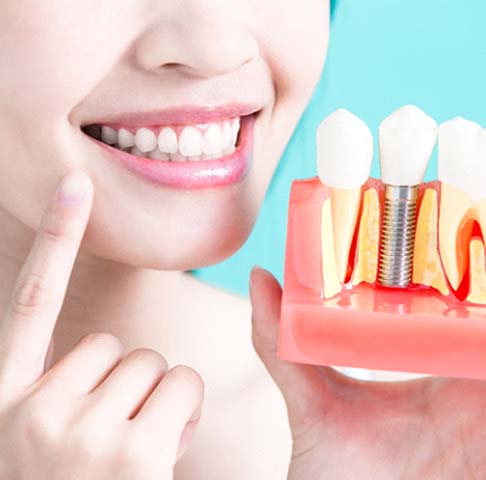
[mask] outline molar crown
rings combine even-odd
[[[476,201],[486,197],[486,135],[480,124],[460,117],[456,117],[441,124],[439,128],[438,155],[438,176],[439,180],[457,188]]]
[[[435,120],[420,109],[414,105],[407,105],[395,111],[381,122],[379,129],[379,142],[381,162],[382,179],[385,184],[392,185],[417,185],[421,182],[431,154],[437,139],[438,126]]]
[[[339,109],[331,114],[322,121],[317,130],[317,169],[320,180],[325,184],[331,187],[347,189],[352,189],[361,187],[369,177],[371,166],[373,150],[373,138],[370,130],[364,121],[345,109]]]

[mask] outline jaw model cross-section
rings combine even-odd
[[[346,110],[338,110],[324,120],[317,131],[318,177],[293,182],[290,196],[284,282],[279,339],[279,356],[286,360],[304,363],[393,370],[461,377],[486,379],[486,268],[485,251],[486,211],[486,132],[477,124],[458,117],[437,127],[436,122],[415,106],[405,106],[393,113],[380,126],[380,151],[383,181],[369,178],[373,144],[371,132],[363,121]],[[420,183],[437,137],[438,131],[439,181]],[[392,189],[406,191],[406,195],[390,196]],[[400,267],[406,273],[393,276],[382,272],[397,272]],[[391,200],[410,203],[390,205]]]

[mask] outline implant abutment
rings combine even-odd
[[[380,248],[378,281],[381,286],[400,288],[406,288],[411,284],[412,278],[413,260],[417,213],[418,185],[408,186],[385,185],[385,196]]]

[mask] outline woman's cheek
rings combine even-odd
[[[123,16],[114,14],[121,6],[112,2],[95,2],[91,0],[82,3],[60,0],[39,3],[31,0],[20,0],[12,11],[13,2],[7,0],[8,8],[0,11],[0,25],[7,27],[0,31],[0,75],[3,98],[8,98],[8,94],[16,95],[23,94],[16,99],[20,102],[18,110],[36,107],[65,115],[95,87],[114,67],[137,32],[138,25],[129,14]]]
[[[262,48],[262,54],[272,70],[274,80],[280,97],[289,95],[302,101],[307,101],[316,85],[322,71],[328,47],[329,27],[329,2],[325,0],[306,0],[306,8],[299,7],[299,2],[292,0],[285,0],[279,3],[279,9],[272,0],[265,0],[260,9],[261,13],[256,20],[256,29],[259,33],[259,42]]]

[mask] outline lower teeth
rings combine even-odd
[[[208,160],[217,159],[230,154],[236,151],[234,147],[225,150],[220,154],[192,156],[188,157],[182,155],[178,152],[173,154],[164,153],[157,149],[150,152],[143,152],[136,147],[135,146],[122,148],[117,144],[111,145],[112,147],[125,152],[139,157],[162,161],[171,161],[178,162]]]

